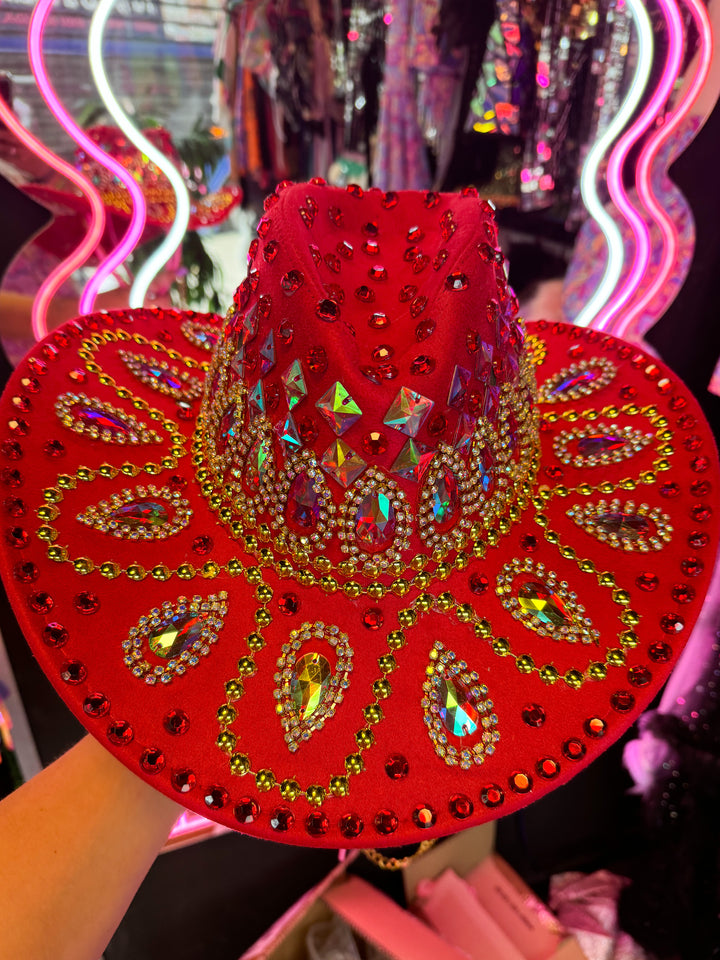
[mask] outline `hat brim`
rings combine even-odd
[[[618,738],[658,693],[690,634],[711,576],[717,542],[718,465],[713,438],[696,401],[672,372],[642,351],[607,336],[561,324],[528,324],[528,346],[540,386],[541,453],[536,490],[522,515],[484,556],[464,556],[441,582],[426,584],[420,575],[381,579],[358,596],[320,570],[277,564],[260,529],[243,537],[232,531],[202,493],[193,442],[201,386],[221,323],[218,317],[157,309],[92,315],[67,324],[37,346],[16,371],[2,399],[4,548],[0,560],[13,608],[38,661],[67,705],[91,733],[135,773],[185,806],[238,831],[282,842],[332,847],[401,845],[442,835],[511,813],[566,782]],[[278,705],[293,700],[325,709],[324,723],[293,728]],[[581,371],[601,357],[610,362],[613,374],[586,384]],[[315,669],[319,650],[329,668],[322,689]]]

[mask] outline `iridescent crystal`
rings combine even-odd
[[[268,458],[269,452],[269,440],[265,437],[258,437],[254,442],[247,456],[243,477],[246,486],[254,493],[258,493],[261,488],[269,466]]]
[[[491,494],[494,488],[494,459],[490,450],[486,448],[481,453],[478,459],[479,475],[480,484],[483,492],[487,497]]]
[[[362,416],[362,411],[340,382],[336,381],[323,395],[317,402],[316,406],[337,435],[341,435]]]
[[[302,365],[300,360],[295,360],[281,377],[286,395],[289,409],[291,410],[307,396],[307,389],[303,372]]]
[[[292,528],[302,533],[311,533],[317,525],[320,514],[320,498],[314,487],[313,480],[303,471],[295,477],[289,488],[286,510],[286,519]]]
[[[107,430],[116,433],[129,434],[130,428],[128,424],[120,417],[101,410],[97,410],[89,406],[80,406],[77,410],[78,418],[83,422],[96,427],[102,430]]]
[[[578,452],[584,456],[597,456],[602,453],[615,451],[621,449],[627,441],[623,437],[619,436],[597,434],[593,434],[588,436],[580,438],[577,442]]]
[[[166,507],[162,504],[155,501],[137,501],[133,503],[123,505],[111,511],[108,516],[108,520],[134,529],[161,526],[168,522],[169,516]]]
[[[591,382],[597,379],[599,375],[599,371],[595,369],[585,370],[579,373],[570,374],[558,383],[548,392],[548,396],[558,396],[570,391],[574,388],[582,384]]]
[[[276,425],[275,429],[286,453],[290,450],[294,449],[298,449],[302,446],[302,442],[297,430],[292,414],[288,413],[286,419]]]
[[[471,371],[456,364],[448,395],[448,404],[458,410],[462,410],[465,402],[467,387],[471,377]]]
[[[556,593],[543,583],[534,581],[530,581],[523,584],[517,594],[519,604],[522,610],[531,615],[544,624],[549,624],[560,627],[569,626],[573,623],[571,616],[567,613],[564,603]]]
[[[446,467],[432,486],[430,500],[435,526],[441,529],[447,528],[455,519],[458,513],[459,501],[457,481],[452,471]]]
[[[471,702],[465,686],[456,678],[442,676],[439,683],[440,709],[440,716],[444,725],[450,734],[457,737],[469,736],[475,733],[479,724],[479,716],[478,712]]]
[[[296,661],[290,682],[290,691],[298,714],[301,720],[308,721],[316,710],[320,707],[328,692],[331,680],[331,669],[329,661],[322,655],[318,653],[307,653]]]
[[[389,545],[393,538],[395,532],[396,520],[395,510],[391,501],[387,495],[381,492],[374,492],[365,496],[360,503],[355,514],[355,535],[361,546],[365,549],[372,552],[384,549]]]
[[[384,419],[385,424],[406,434],[411,437],[415,437],[424,421],[433,407],[433,401],[406,387],[402,387],[388,410]]]
[[[472,440],[476,423],[474,418],[466,414],[461,414],[457,426],[453,445],[456,450],[461,451],[468,449]]]
[[[276,357],[273,330],[271,329],[259,352],[260,356],[260,372],[261,376],[265,376],[274,366],[276,361]]]
[[[139,370],[147,376],[155,378],[159,384],[175,391],[182,389],[182,382],[171,374],[168,370],[163,367],[144,362],[139,365]]]
[[[238,346],[245,346],[256,336],[258,327],[258,308],[256,302],[241,320],[238,317],[233,323],[233,330]]]
[[[398,455],[391,468],[391,472],[405,479],[409,479],[418,482],[425,468],[434,455],[424,444],[416,443],[413,439],[408,439]]]
[[[635,541],[642,537],[651,534],[651,524],[647,517],[642,515],[619,512],[612,512],[598,515],[594,519],[594,524],[606,534],[612,534],[621,539]]]
[[[189,648],[196,641],[201,639],[205,622],[203,618],[193,613],[187,614],[176,614],[166,621],[154,632],[148,636],[148,646],[154,654],[165,659],[173,659]]]
[[[494,369],[495,349],[492,345],[482,340],[476,353],[476,377],[483,383],[494,385],[496,381]]]
[[[237,420],[236,416],[235,405],[232,404],[227,407],[220,420],[219,429],[217,440],[217,452],[223,455],[227,449],[230,439],[236,435]]]
[[[336,479],[342,486],[347,487],[362,473],[366,466],[366,462],[340,438],[332,442],[323,455],[321,462],[322,467]]]
[[[248,403],[250,408],[259,414],[264,414],[266,410],[263,381],[259,380],[248,396]]]

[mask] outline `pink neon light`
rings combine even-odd
[[[685,0],[695,21],[700,41],[700,48],[697,69],[674,112],[667,118],[666,122],[647,143],[638,162],[638,186],[645,204],[657,220],[664,240],[663,254],[654,279],[639,299],[633,303],[623,318],[616,324],[614,332],[617,336],[629,338],[642,331],[636,330],[645,310],[665,284],[675,265],[679,248],[677,231],[673,222],[664,209],[657,201],[650,180],[652,163],[666,141],[673,135],[690,111],[707,80],[713,55],[713,41],[712,28],[706,9],[700,0]]]
[[[4,100],[0,96],[0,118],[17,138],[50,167],[70,181],[84,194],[91,207],[91,221],[87,235],[71,255],[54,268],[41,286],[35,298],[32,308],[32,328],[34,337],[39,340],[47,335],[47,312],[49,304],[54,296],[70,275],[84,263],[97,247],[102,237],[105,223],[105,209],[100,195],[77,170],[52,152],[22,125]]]
[[[54,91],[45,67],[42,44],[44,31],[54,0],[38,0],[30,20],[29,31],[29,56],[32,70],[41,93],[48,106],[60,124],[80,146],[98,162],[110,170],[127,188],[132,198],[133,210],[129,225],[121,241],[100,264],[83,291],[80,301],[80,313],[92,313],[95,300],[104,280],[125,261],[137,244],[142,234],[146,218],[146,205],[142,191],[132,176],[119,162],[99,148],[76,123],[65,109]]]
[[[641,115],[620,140],[610,156],[607,175],[609,191],[612,199],[629,224],[635,240],[635,252],[629,274],[614,296],[605,307],[592,325],[597,329],[616,332],[618,322],[615,318],[637,289],[647,269],[650,258],[650,233],[648,225],[630,200],[622,182],[622,172],[624,163],[631,146],[645,133],[667,102],[680,69],[685,34],[675,0],[659,0],[668,28],[668,53],[663,73],[654,93]]]

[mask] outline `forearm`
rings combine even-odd
[[[140,780],[88,736],[61,758],[0,803],[0,902],[5,920],[0,945],[0,960],[98,960],[157,854],[181,808]]]

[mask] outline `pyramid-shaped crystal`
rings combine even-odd
[[[335,433],[341,435],[362,416],[362,412],[341,382],[336,381],[317,402],[316,406],[328,422]]]
[[[456,365],[454,371],[448,395],[448,404],[452,407],[458,410],[462,410],[464,406],[466,397],[467,387],[471,377],[471,372],[463,367]]]
[[[233,332],[236,337],[238,346],[242,347],[246,345],[256,336],[258,327],[258,314],[257,303],[253,305],[245,316],[239,315],[233,322]]]
[[[264,414],[266,409],[264,394],[263,381],[259,380],[248,396],[248,401],[249,407],[257,413]]]
[[[402,478],[418,481],[425,468],[433,456],[433,451],[428,449],[424,444],[416,443],[413,439],[408,439],[398,455],[391,468],[391,472]]]
[[[289,409],[291,410],[307,396],[307,389],[303,372],[302,365],[300,360],[295,360],[281,377],[286,395]]]
[[[471,443],[476,423],[474,418],[466,414],[461,414],[457,426],[454,441],[454,448],[459,451],[464,451],[468,449]]]
[[[285,453],[298,449],[302,446],[302,442],[299,436],[292,414],[288,413],[287,417],[276,425],[275,429]]]
[[[323,455],[321,462],[323,469],[337,480],[342,486],[347,487],[362,473],[366,466],[366,462],[340,438],[332,442]]]
[[[260,356],[260,371],[261,377],[265,375],[275,366],[276,358],[273,329],[271,329],[259,352]]]
[[[385,424],[406,434],[411,437],[415,437],[418,431],[434,405],[433,401],[406,387],[402,387],[390,407],[384,419]]]

